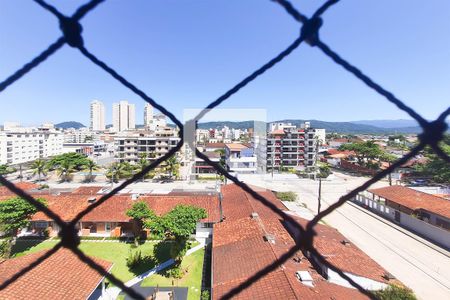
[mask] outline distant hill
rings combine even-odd
[[[72,128],[79,129],[85,127],[87,127],[86,126],[79,122],[73,121],[66,121],[68,122],[63,122],[56,124],[55,125],[56,128],[66,129],[68,128]]]
[[[350,121],[351,123],[358,124],[369,125],[382,128],[400,128],[413,127],[417,127],[418,125],[417,121],[410,119],[400,119],[396,120],[366,120],[354,121]]]
[[[384,128],[371,125],[354,123],[355,122],[331,122],[316,120],[288,119],[273,121],[275,122],[287,122],[297,126],[299,126],[306,121],[310,122],[312,127],[326,129],[327,132],[332,132],[348,134],[378,134],[401,133],[409,134],[410,133],[420,133],[422,129],[418,126],[404,127]],[[227,125],[229,128],[242,129],[253,127],[254,121],[248,121],[234,122],[226,121],[221,121],[217,122],[211,122],[199,123],[198,127],[202,129],[216,128],[220,128]]]
[[[237,122],[227,121],[217,121],[215,122],[211,122],[199,123],[198,126],[199,130],[200,129],[221,128],[225,126],[236,129],[245,129],[254,127],[254,121],[241,121]]]

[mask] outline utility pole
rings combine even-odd
[[[20,164],[19,166],[20,176],[19,174],[20,178],[20,182],[24,181],[23,180],[22,168],[22,164]]]
[[[322,181],[320,177],[319,179],[319,183],[318,198],[318,214],[320,213],[321,209],[321,195]]]

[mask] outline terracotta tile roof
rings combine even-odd
[[[208,148],[225,148],[225,143],[206,143],[205,147]]]
[[[220,218],[219,201],[217,195],[200,194],[183,192],[183,193],[164,195],[141,196],[138,201],[143,200],[148,203],[149,207],[155,211],[158,215],[165,214],[179,204],[197,206],[205,209],[207,213],[208,217],[201,221],[208,222],[217,222]],[[45,198],[48,207],[65,221],[70,221],[80,212],[85,209],[91,204],[87,200],[95,196],[99,200],[102,195],[97,195],[77,194],[71,193],[56,195],[48,195],[32,194],[33,198]],[[82,218],[82,221],[92,221],[123,222],[127,222],[131,219],[126,215],[126,211],[132,206],[134,200],[131,199],[131,195],[124,194],[113,196]],[[53,221],[42,212],[37,212],[32,218],[33,221]],[[10,196],[0,196],[0,201],[10,198]]]
[[[36,189],[40,186],[36,184],[31,182],[16,182],[18,183],[14,183],[16,187],[18,187],[23,190],[26,191],[33,190],[31,189]],[[4,186],[0,186],[0,195],[16,195]]]
[[[226,146],[226,147],[232,151],[238,151],[249,148],[243,144],[237,143],[229,143],[224,145]]]
[[[97,193],[104,187],[98,186],[81,186],[71,192],[74,194],[92,195],[98,194]]]
[[[275,130],[269,133],[269,134],[276,135],[281,135],[285,134],[284,130],[278,129],[280,130]]]
[[[314,247],[330,262],[344,271],[380,282],[386,282],[386,280],[383,276],[387,271],[356,246],[352,243],[336,229],[332,227],[320,224],[315,225],[316,235],[314,239]],[[299,217],[294,216],[294,219],[300,224],[305,227],[308,221]],[[350,242],[345,244],[344,245],[343,241]],[[294,236],[298,236],[295,232]]]
[[[325,151],[331,156],[332,155],[345,155],[346,157],[351,155],[355,155],[355,152],[350,150],[345,150],[341,151],[337,149],[330,148]]]
[[[374,189],[369,189],[368,191],[374,194],[393,202],[408,208],[412,210],[419,210],[421,209],[450,219],[450,201],[433,195],[422,192],[406,187],[398,185],[385,187]]]
[[[97,286],[103,277],[77,258],[70,250],[64,249],[60,249],[46,260],[22,276],[6,288],[0,291],[0,299],[18,300],[23,299],[86,299]],[[39,252],[7,260],[0,263],[0,283],[2,283],[16,273],[33,262],[39,257],[45,254],[45,250]],[[112,263],[95,258],[93,258],[95,262],[107,270],[111,269]]]
[[[214,225],[213,244],[213,299],[218,299],[263,268],[277,259],[295,245],[295,241],[284,225],[282,218],[248,194],[232,183],[222,188],[223,198],[222,205],[224,210],[225,220]],[[235,298],[240,299],[367,299],[356,290],[337,285],[327,281],[314,269],[309,261],[304,257],[302,252],[298,251],[294,256],[303,258],[300,264],[290,259],[270,273],[257,281]],[[319,225],[315,244],[320,252],[327,256],[330,261],[340,266],[346,266],[343,270],[382,282],[381,276],[385,271],[358,248],[352,245],[345,246],[339,242],[345,238],[336,230],[327,226]],[[271,191],[261,189],[256,187],[252,187],[269,201],[282,210],[287,210]],[[313,279],[314,287],[310,287],[303,284],[296,278],[295,271],[304,270],[309,272]],[[266,242],[263,237],[267,234],[274,235],[275,243]],[[251,218],[251,212],[257,212],[258,218]],[[298,218],[305,226],[306,220]]]

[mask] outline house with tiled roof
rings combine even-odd
[[[80,259],[69,250],[63,248],[58,250],[53,254],[42,262],[21,276],[5,288],[0,291],[0,299],[16,300],[27,299],[33,300],[50,299],[84,300],[90,297],[103,280],[103,276]],[[0,263],[0,284],[2,284],[14,275],[37,260],[41,256],[45,255],[48,250],[44,250],[38,252],[6,260]],[[106,271],[112,269],[112,263],[96,258],[91,258]],[[55,270],[60,270],[56,277]],[[76,272],[69,271],[76,270]]]
[[[241,143],[229,143],[225,145],[225,150],[226,164],[228,171],[240,174],[251,174],[256,173],[257,167],[257,158],[253,147],[248,147]]]
[[[396,185],[374,189],[369,189],[368,192],[372,194],[373,200],[384,202],[389,207],[397,211],[408,215],[412,215],[435,226],[448,230],[450,230],[450,201],[444,198],[436,196],[400,185]]]
[[[209,176],[213,176],[213,175],[217,174],[217,172],[214,167],[213,167],[207,163],[202,159],[198,157],[195,157],[194,170],[193,175],[198,175],[196,176],[200,178],[206,174]],[[218,164],[220,163],[221,155],[219,152],[215,151],[204,151],[202,154],[206,156],[212,161]]]
[[[277,214],[234,184],[222,187],[223,198],[222,203],[224,217],[222,222],[214,224],[212,247],[212,299],[219,299],[233,294],[233,299],[368,299],[365,295],[361,294],[339,275],[318,262],[317,258],[308,253],[297,251],[288,260],[265,275],[256,279],[255,277],[262,269],[278,260],[296,245],[295,240],[302,238],[294,226],[290,226]],[[335,265],[366,289],[375,290],[386,287],[390,281],[385,270],[335,229],[324,225],[317,225],[314,246],[329,262]],[[280,210],[287,211],[287,209],[272,191],[257,188],[258,193],[263,196]],[[295,216],[297,222],[304,226],[307,221]],[[239,287],[250,280],[251,284],[243,289]]]
[[[218,193],[214,192],[203,193],[199,192],[173,192],[163,195],[144,193],[140,194],[123,193],[113,196],[81,218],[77,225],[80,236],[115,237],[128,237],[133,235],[135,223],[126,214],[135,201],[144,201],[158,215],[163,215],[178,205],[190,205],[206,209],[207,218],[201,220],[197,226],[198,232],[202,237],[207,237],[211,232],[212,224],[219,221],[221,216]],[[55,194],[41,194],[28,191],[33,197],[45,199],[47,207],[58,215],[63,221],[70,222],[81,212],[100,199],[105,194],[101,187],[81,187],[70,192]],[[44,235],[44,230],[51,236],[57,236],[60,230],[59,225],[41,211],[32,216],[30,227],[22,230],[19,235]],[[0,196],[0,201],[16,196],[11,191]]]

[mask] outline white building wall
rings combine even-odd
[[[32,131],[28,132],[4,132],[0,133],[0,162],[3,164],[9,164],[13,165],[32,161],[41,158],[45,158],[63,153],[63,146],[64,138],[62,133],[58,132],[36,131]]]
[[[135,104],[128,104],[128,120],[127,129],[135,129],[135,123],[136,125],[135,118]]]
[[[95,100],[91,102],[90,113],[90,129],[96,131],[101,131],[105,130],[105,110],[104,105],[101,101]]]
[[[125,131],[129,129],[135,129],[135,104],[130,104],[126,101],[123,100],[118,103],[113,103],[113,130],[117,132]]]
[[[118,103],[113,103],[113,110],[112,121],[113,129],[115,132],[119,132],[120,130],[120,104]]]
[[[150,127],[153,121],[153,109],[152,105],[151,105],[147,103],[144,108],[144,126],[148,128]]]

